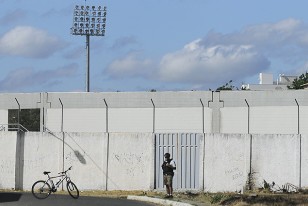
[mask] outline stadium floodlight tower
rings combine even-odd
[[[107,7],[98,6],[76,5],[74,10],[73,21],[73,25],[71,29],[71,34],[73,35],[77,35],[86,36],[87,63],[86,70],[86,92],[90,92],[90,36],[105,36],[106,23]]]

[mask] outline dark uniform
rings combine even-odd
[[[172,187],[173,178],[174,174],[174,170],[176,169],[176,165],[174,161],[175,160],[170,159],[170,155],[171,154],[167,153],[163,156],[165,156],[165,160],[161,167],[162,167],[164,180],[164,185],[166,185],[167,195],[167,197],[172,197],[173,188]]]

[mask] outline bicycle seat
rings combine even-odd
[[[49,175],[47,174],[52,173],[50,172],[44,171],[43,174],[45,175]]]

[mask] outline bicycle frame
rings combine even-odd
[[[60,176],[49,177],[47,181],[46,182],[50,181],[48,182],[50,182],[53,189],[56,188],[58,188],[60,185],[64,180],[66,175],[58,175]],[[54,184],[53,179],[59,178],[57,177],[61,177],[60,178],[56,183],[57,184]]]
[[[68,182],[70,182],[70,178],[68,176],[66,172],[61,174],[60,173],[56,176],[51,176],[48,174],[47,173],[48,179],[44,182],[47,183],[49,182],[52,190],[54,192],[56,192],[57,188],[59,188],[59,187],[63,182],[65,180]],[[53,180],[54,179],[55,179],[58,178],[58,180],[55,184]]]

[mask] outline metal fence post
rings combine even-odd
[[[155,105],[152,99],[151,100],[153,107],[153,131],[151,132],[155,133]]]
[[[248,134],[250,134],[250,106],[245,98],[246,105],[247,103],[248,111]]]
[[[18,133],[20,130],[20,105],[16,97],[15,99],[18,105]]]
[[[61,116],[61,125],[62,141],[62,171],[64,171],[64,162],[65,156],[64,151],[65,153],[64,146],[64,138],[65,138],[63,130],[63,121],[64,123],[63,119],[64,115],[63,108],[63,104],[60,98],[59,99],[61,106],[61,111],[62,109]],[[64,189],[63,182],[62,184],[62,190]]]
[[[110,132],[107,130],[109,129],[108,126],[109,122],[108,121],[109,116],[108,118],[108,105],[105,99],[104,98],[104,102],[106,107],[106,133]]]
[[[205,131],[204,125],[205,121],[204,114],[204,105],[201,98],[200,99],[200,100],[202,108],[202,133],[206,132]]]

